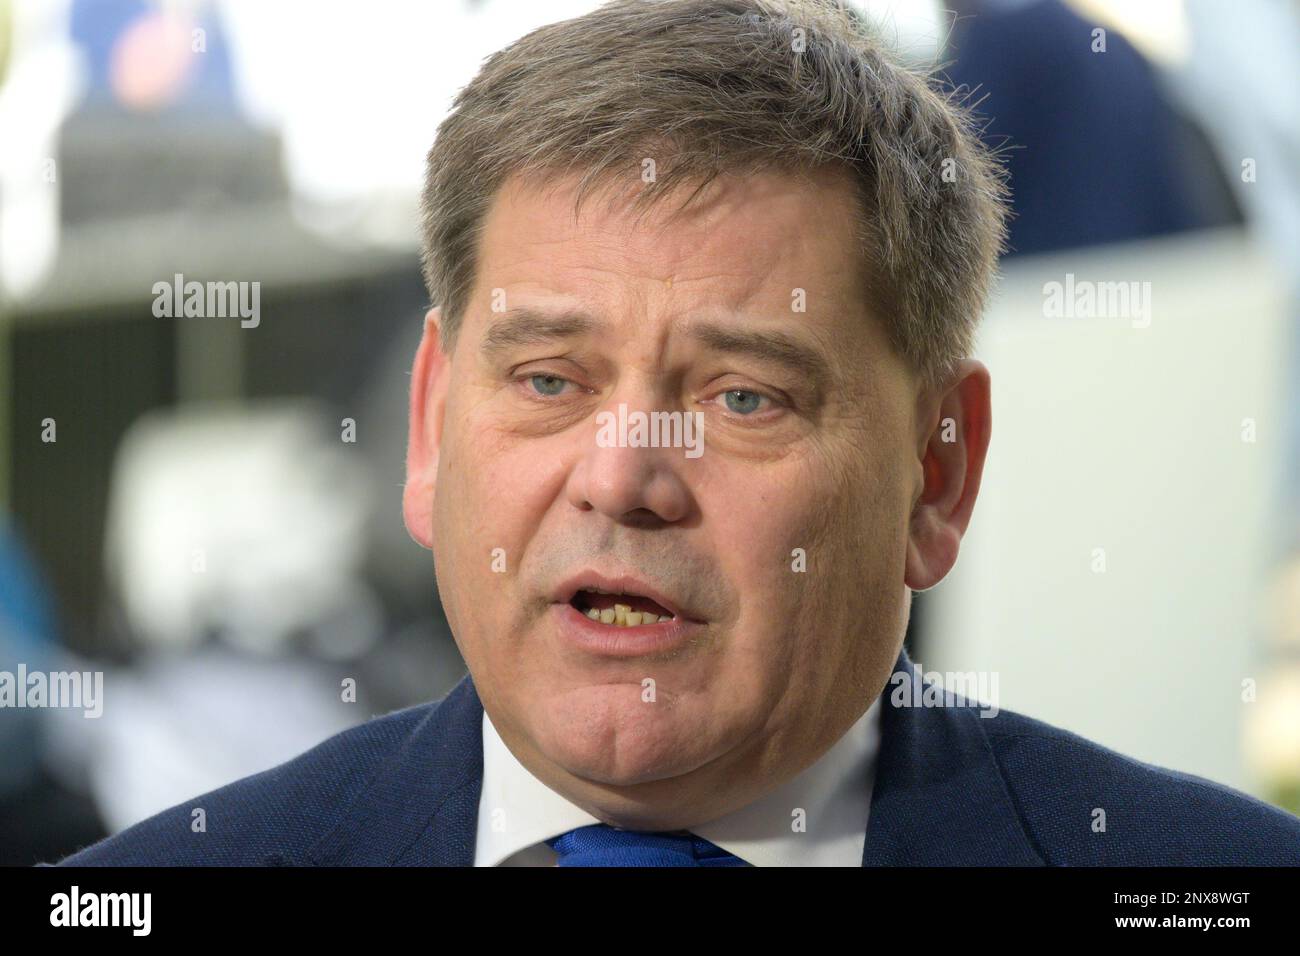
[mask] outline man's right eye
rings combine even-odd
[[[547,374],[536,374],[529,377],[528,381],[531,387],[540,395],[550,397],[557,396],[562,393],[565,384],[569,384],[568,380],[555,375]]]

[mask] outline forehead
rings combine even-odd
[[[489,287],[536,286],[538,290],[578,297],[590,304],[613,307],[630,299],[670,300],[679,307],[716,305],[734,310],[755,302],[767,309],[782,306],[789,312],[800,289],[810,313],[816,305],[861,315],[862,258],[857,233],[857,193],[847,172],[830,169],[804,172],[765,172],[742,176],[724,174],[699,190],[685,207],[683,203],[696,187],[686,186],[639,210],[632,205],[642,185],[638,170],[629,175],[627,185],[612,179],[587,196],[577,211],[577,174],[508,179],[494,198],[480,233],[476,285]]]

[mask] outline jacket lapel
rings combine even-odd
[[[907,698],[895,692],[905,680],[913,689],[919,685],[915,667],[903,649],[882,695],[881,740],[863,858],[863,866],[1045,865],[1022,826],[980,721],[985,720],[973,706],[920,706],[914,695],[910,706],[901,705]]]
[[[442,701],[427,706],[427,712],[334,828],[307,850],[308,861],[320,865],[366,866],[370,865],[469,866],[473,864],[483,765],[481,727],[483,708],[468,673]]]

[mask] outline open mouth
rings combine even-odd
[[[635,594],[606,592],[598,589],[583,589],[577,591],[568,603],[593,621],[617,627],[639,627],[671,621],[675,618],[671,611],[646,596]]]

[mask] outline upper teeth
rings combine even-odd
[[[657,616],[651,612],[633,611],[630,606],[616,603],[613,607],[602,610],[594,608],[588,609],[586,613],[589,618],[605,624],[613,624],[617,626],[639,626],[645,624],[664,622],[672,620],[672,615],[663,615]]]

